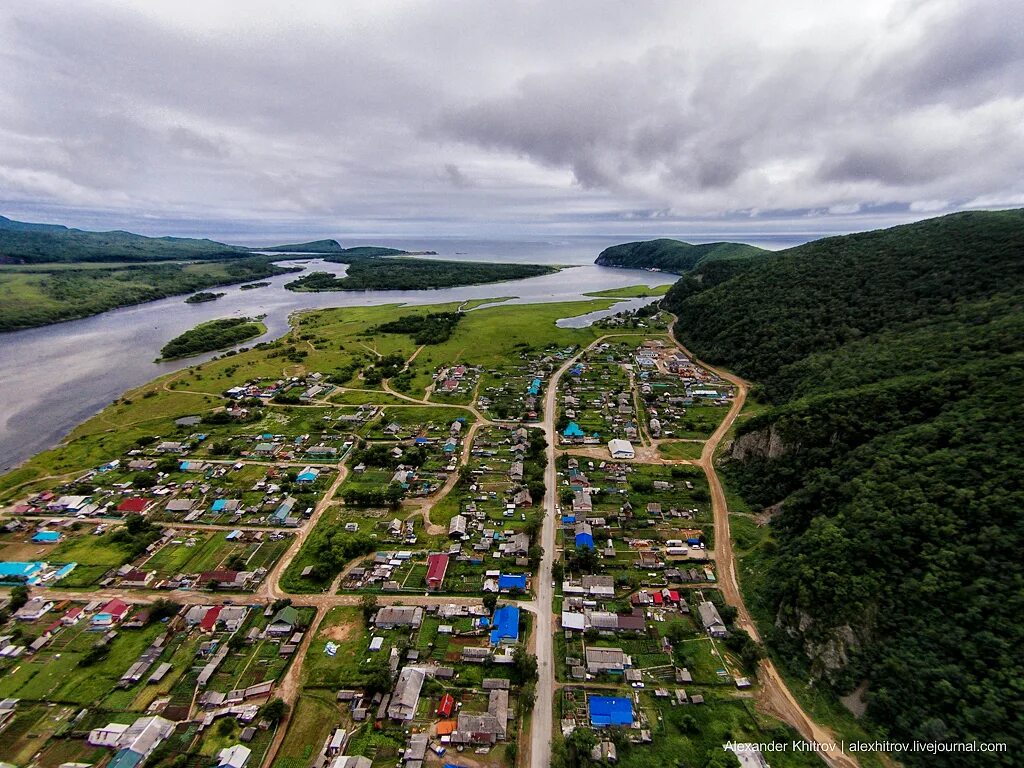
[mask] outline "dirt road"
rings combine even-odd
[[[736,607],[738,613],[736,623],[745,630],[756,640],[760,641],[760,634],[746,607],[738,583],[734,553],[732,547],[727,499],[714,465],[715,451],[732,426],[743,407],[748,391],[748,382],[730,373],[701,361],[674,339],[675,318],[669,332],[677,346],[695,362],[736,386],[737,393],[724,420],[705,444],[699,464],[704,470],[708,480],[711,496],[715,536],[715,561],[718,573],[718,585],[727,603]],[[758,676],[761,688],[757,700],[762,709],[789,724],[806,740],[818,744],[831,745],[839,742],[830,730],[816,723],[797,702],[770,659],[764,659],[760,664]],[[818,753],[826,763],[834,768],[857,768],[858,762],[846,753],[837,750]]]

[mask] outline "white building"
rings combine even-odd
[[[631,459],[635,458],[635,452],[631,442],[621,439],[613,439],[608,442],[608,447],[610,454],[613,459]]]

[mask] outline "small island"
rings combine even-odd
[[[204,303],[214,301],[224,296],[224,293],[216,293],[201,291],[186,298],[184,303],[193,304]]]
[[[241,285],[239,289],[243,291],[251,290],[266,287],[272,284],[268,282],[255,282]]]
[[[557,272],[558,268],[544,265],[530,264],[471,262],[393,257],[387,258],[369,257],[349,261],[349,268],[343,277],[324,272],[313,272],[286,284],[287,289],[297,291],[417,290],[443,288],[499,282],[528,278]]]
[[[206,352],[229,348],[249,339],[256,338],[266,332],[266,327],[259,318],[242,317],[219,319],[202,323],[169,341],[161,350],[159,361],[164,361],[197,355]]]

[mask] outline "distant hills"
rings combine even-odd
[[[336,253],[342,251],[343,249],[339,242],[330,238],[302,243],[281,245],[261,248],[254,248],[254,250],[273,252],[292,252],[315,253]]]
[[[692,244],[672,239],[663,238],[647,241],[631,242],[610,247],[601,252],[595,261],[597,265],[630,268],[654,269],[680,274],[687,272],[706,262],[750,259],[768,252],[747,244],[728,242],[720,242],[704,244]]]
[[[746,261],[728,273],[705,261],[677,281],[662,304],[678,315],[677,337],[697,354],[752,379],[758,399],[767,406],[739,426],[724,467],[726,479],[754,508],[771,515],[771,541],[747,529],[735,537],[742,560],[741,581],[771,643],[789,668],[845,693],[864,683],[869,717],[892,736],[921,740],[1024,742],[1017,685],[1024,676],[1024,559],[1024,486],[1020,469],[1024,463],[1024,210],[962,213],[889,229],[821,240]],[[907,765],[962,766],[957,756],[903,754]],[[1001,766],[997,754],[970,764]]]
[[[87,262],[139,262],[182,259],[218,259],[249,255],[249,249],[220,243],[212,240],[170,237],[148,237],[123,231],[94,232],[57,225],[20,222],[0,216],[0,263],[31,264]]]
[[[212,240],[174,237],[149,237],[124,231],[97,232],[71,228],[61,225],[21,222],[0,216],[0,264],[52,264],[86,262],[142,263],[173,260],[226,259],[251,256],[255,252],[321,254],[343,262],[361,258],[406,254],[403,250],[366,246],[344,248],[334,239],[325,239],[302,243],[253,248],[226,244]]]

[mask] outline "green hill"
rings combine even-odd
[[[1024,744],[1024,723],[1020,709],[1024,635],[1024,482],[1021,475],[1024,374],[1024,211],[962,213],[881,231],[825,239],[745,263],[740,273],[702,279],[703,266],[673,286],[663,304],[678,315],[677,336],[698,354],[752,379],[769,409],[741,424],[723,465],[727,479],[753,506],[773,509],[772,539],[748,554],[744,583],[769,641],[789,667],[843,693],[866,681],[869,718],[897,738],[1006,741],[1012,753]],[[962,755],[900,756],[908,765],[963,766]],[[1009,754],[971,754],[970,766],[1011,765]]]
[[[330,239],[319,240],[301,243],[280,245],[263,248],[255,248],[254,250],[273,252],[319,253],[336,253],[343,250],[341,246],[336,240]]]
[[[212,240],[170,237],[153,238],[122,231],[94,232],[54,225],[19,222],[0,216],[0,264],[24,264],[90,262],[132,262],[186,259],[205,259],[234,257],[248,255],[248,249],[224,244]]]
[[[689,271],[706,262],[746,259],[766,253],[763,249],[741,243],[721,242],[696,245],[672,239],[657,239],[653,240],[627,243],[610,247],[601,252],[595,262],[597,265],[631,268],[655,269],[681,274]]]

